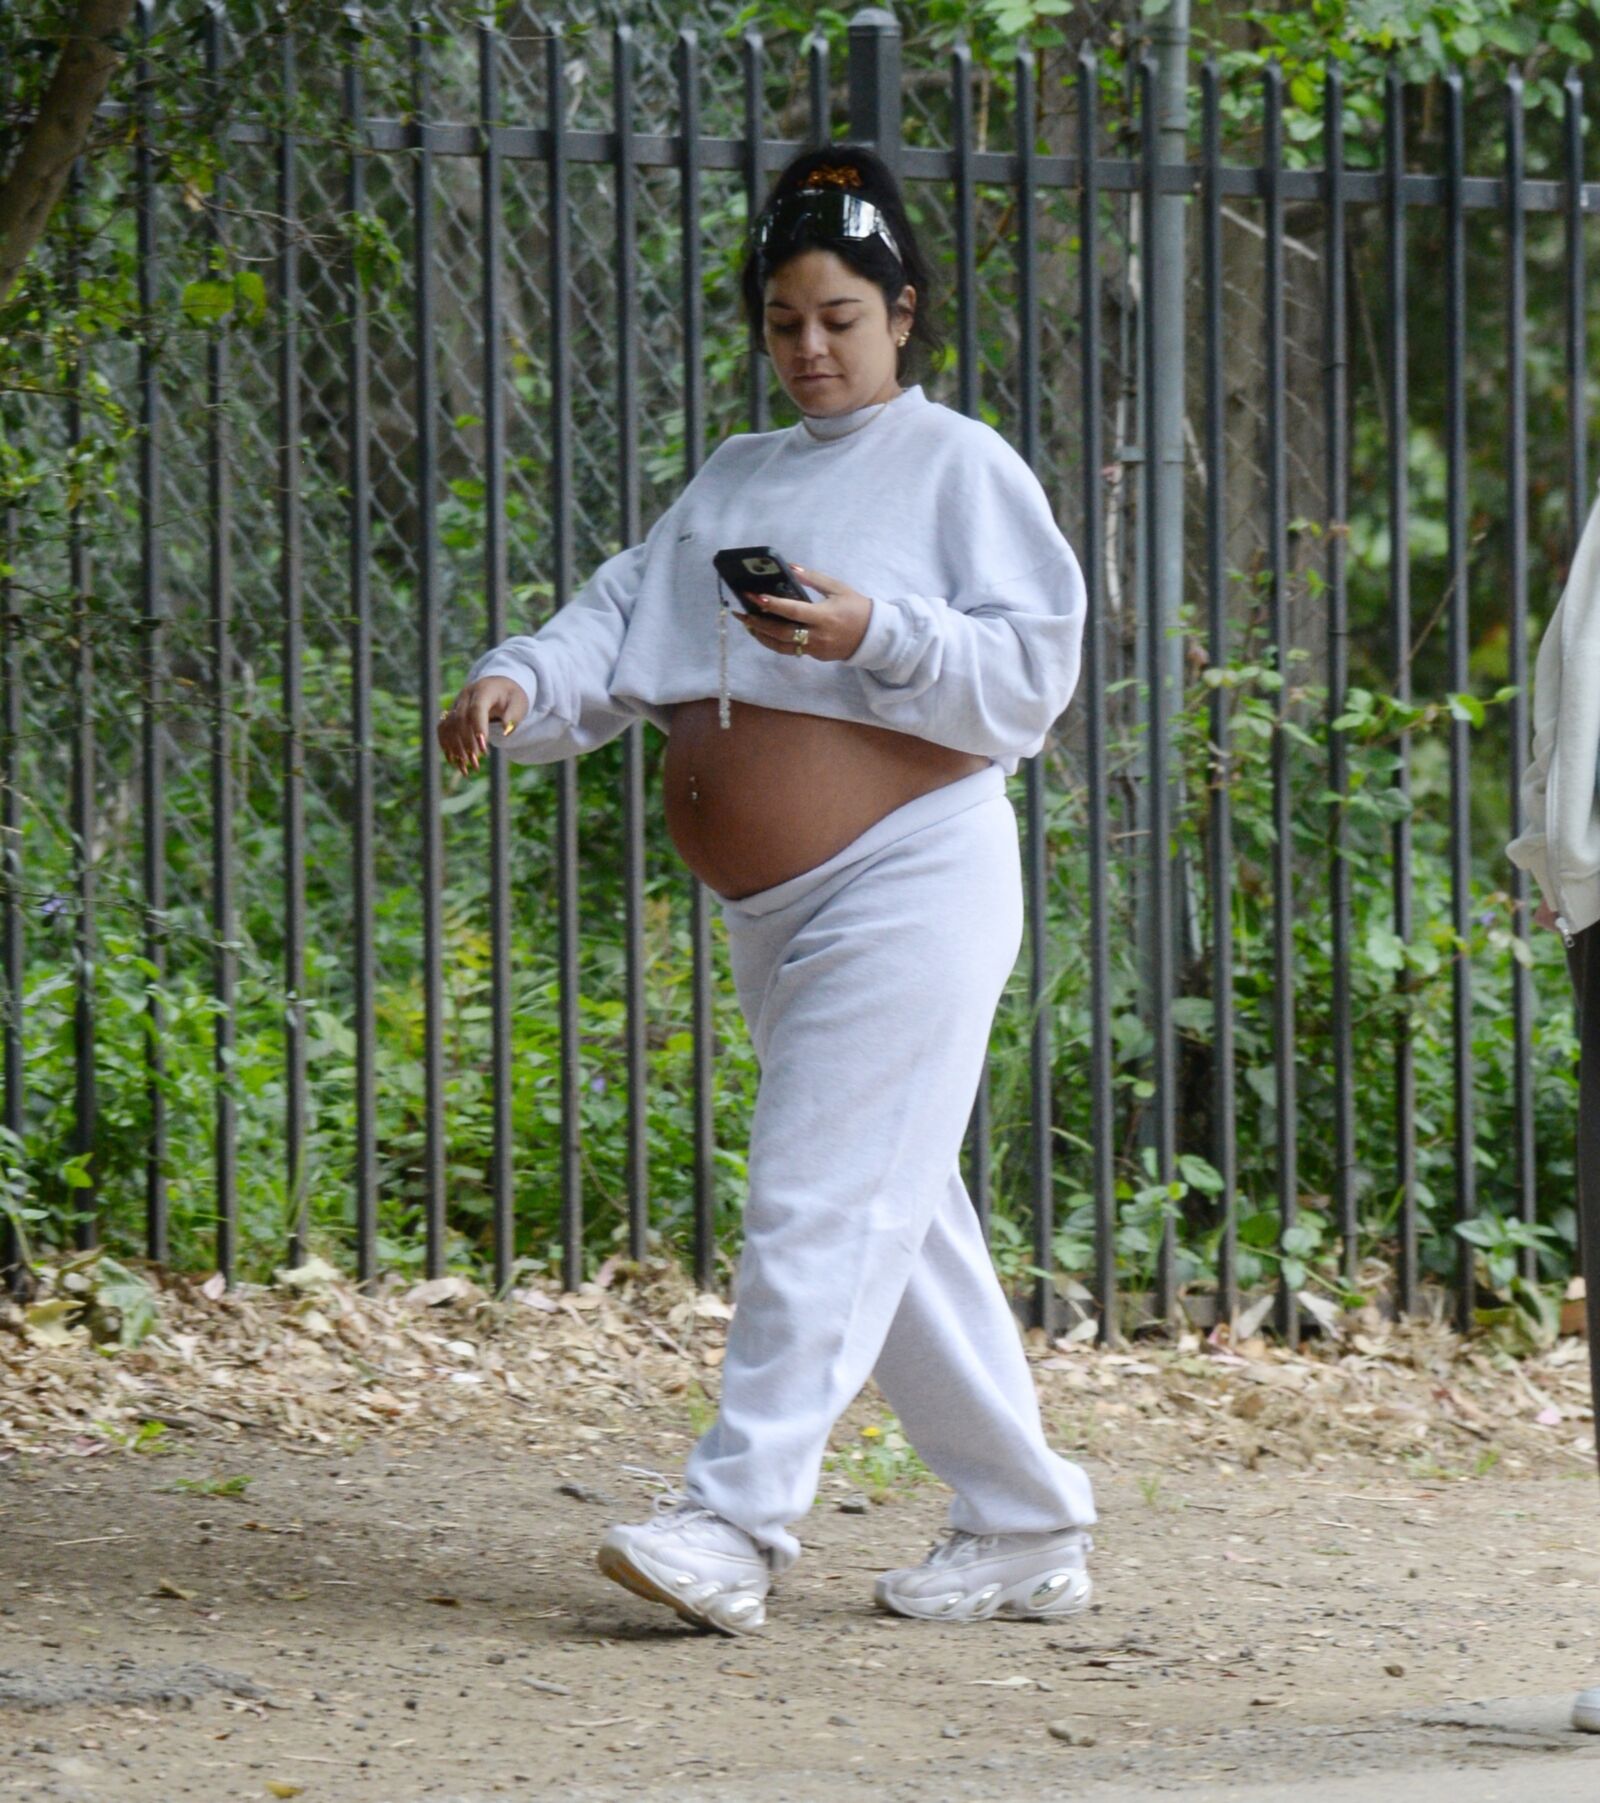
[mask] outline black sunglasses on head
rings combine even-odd
[[[801,237],[860,242],[876,237],[899,259],[899,248],[880,209],[871,202],[836,188],[820,188],[792,191],[769,206],[755,225],[753,242],[758,268],[763,274]]]

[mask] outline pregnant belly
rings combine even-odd
[[[673,712],[664,762],[665,818],[675,846],[691,870],[718,894],[734,899],[773,886],[822,863],[895,808],[921,794],[983,768],[990,760],[872,725],[734,702],[729,729],[719,726],[715,698],[679,703]]]

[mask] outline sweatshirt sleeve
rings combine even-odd
[[[1030,467],[1006,447],[964,483],[965,491],[951,509],[948,523],[959,548],[953,566],[978,565],[946,595],[875,593],[866,633],[844,663],[858,671],[868,709],[883,725],[1001,762],[1009,768],[1040,750],[1050,729],[1069,704],[1078,680],[1086,607],[1085,583],[1076,557],[1056,525],[1047,499]],[[1015,574],[995,576],[1009,561]]]
[[[528,698],[527,713],[510,736],[490,737],[491,746],[518,762],[541,763],[558,761],[601,746],[624,731],[639,711],[612,698],[609,686],[658,522],[650,538],[605,560],[578,592],[533,634],[511,636],[481,656],[468,670],[467,682],[498,675],[519,683]]]
[[[1525,824],[1522,833],[1506,849],[1511,863],[1531,873],[1545,899],[1554,905],[1549,874],[1549,852],[1547,834],[1547,804],[1550,767],[1556,744],[1560,674],[1560,641],[1566,605],[1565,593],[1546,627],[1537,659],[1534,692],[1534,729],[1530,760],[1521,777],[1521,794]]]

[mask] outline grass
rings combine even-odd
[[[210,1497],[242,1497],[253,1480],[249,1475],[235,1475],[230,1477],[201,1479],[179,1478],[172,1487],[174,1491]]]
[[[897,1490],[912,1487],[928,1479],[932,1474],[908,1441],[896,1417],[890,1415],[861,1429],[855,1443],[830,1455],[828,1468],[855,1481],[873,1503],[887,1502]]]

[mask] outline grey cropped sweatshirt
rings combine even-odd
[[[495,674],[515,679],[528,694],[528,712],[513,733],[490,741],[518,762],[553,762],[601,745],[641,715],[668,732],[673,704],[719,695],[719,586],[711,561],[718,549],[767,543],[791,561],[841,580],[872,599],[869,623],[859,647],[843,661],[779,655],[738,629],[727,633],[727,692],[732,701],[871,723],[989,758],[1009,774],[1040,749],[1077,685],[1086,595],[1079,565],[1031,468],[994,429],[929,399],[913,385],[857,430],[818,438],[807,423],[723,440],[640,544],[612,556],[535,634],[510,637],[475,661],[467,680]]]

